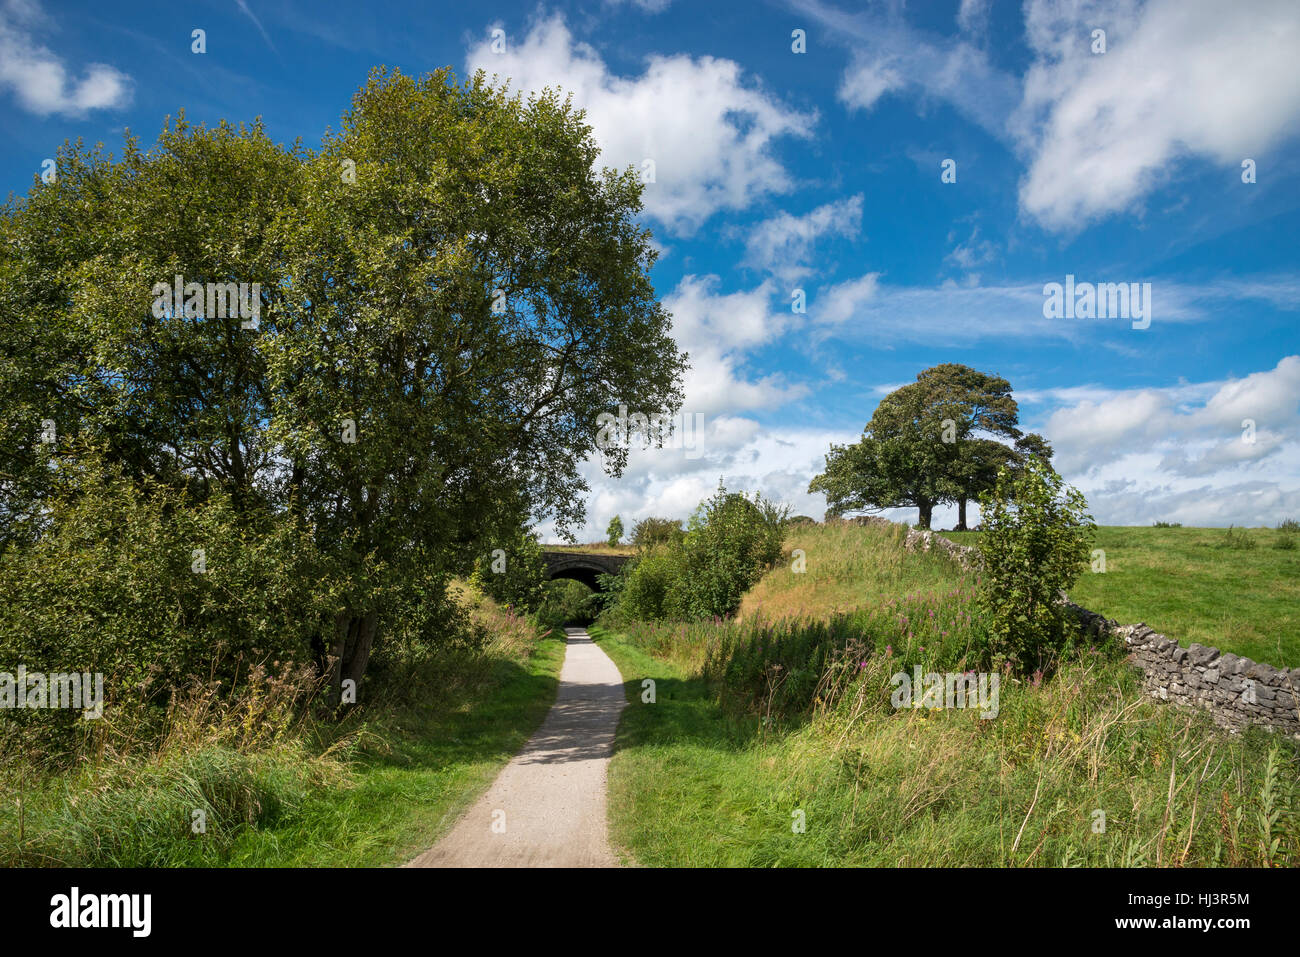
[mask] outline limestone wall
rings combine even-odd
[[[1237,730],[1254,723],[1300,736],[1300,669],[1281,669],[1195,643],[1186,648],[1142,623],[1124,626],[1062,598],[1065,604],[1078,615],[1088,632],[1125,641],[1130,662],[1142,670],[1144,690],[1154,698],[1208,711],[1219,726]],[[941,550],[965,568],[973,569],[979,566],[978,552],[970,546],[962,546],[927,531],[912,529],[903,540],[906,548],[921,551]]]

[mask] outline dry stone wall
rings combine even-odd
[[[1186,648],[1143,623],[1124,625],[1070,602],[1062,595],[1062,599],[1090,633],[1124,640],[1130,661],[1142,671],[1145,692],[1159,700],[1206,710],[1218,725],[1236,731],[1254,723],[1300,737],[1300,669],[1281,669],[1195,643]],[[968,571],[980,565],[978,551],[925,531],[912,528],[904,538],[904,547],[916,551],[942,551]]]

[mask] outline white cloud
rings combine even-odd
[[[982,34],[987,27],[987,21],[989,13],[989,0],[961,0],[957,18],[958,27],[964,32],[974,34]]]
[[[863,196],[859,194],[843,200],[823,205],[802,216],[794,216],[784,211],[755,225],[747,231],[745,264],[771,272],[784,280],[795,281],[812,273],[810,261],[817,241],[824,236],[853,236],[860,232]]]
[[[648,183],[643,195],[647,213],[677,232],[690,233],[717,211],[743,209],[763,195],[784,193],[793,187],[792,179],[773,152],[774,143],[783,137],[808,137],[817,118],[790,109],[743,76],[736,62],[712,57],[650,56],[641,75],[629,78],[613,74],[593,47],[575,39],[559,15],[537,21],[521,41],[508,36],[505,54],[493,54],[488,39],[468,51],[467,67],[508,79],[513,91],[538,91],[549,86],[573,94],[574,104],[587,110],[587,120],[602,151],[599,163],[622,169],[631,165],[640,170],[647,159],[654,162],[655,182]]]
[[[891,61],[888,57],[877,60],[858,59],[846,72],[839,87],[838,96],[849,108],[870,111],[881,97],[892,91],[902,89],[907,85],[904,77],[890,65]]]
[[[1019,91],[1015,78],[995,68],[970,34],[953,39],[913,28],[900,16],[901,5],[885,16],[842,12],[817,0],[797,0],[797,7],[820,22],[835,35],[845,39],[853,51],[852,62],[843,75],[837,96],[850,109],[869,111],[884,94],[906,91],[952,104],[956,110],[997,137],[1007,137],[1006,120],[1018,101]],[[967,22],[976,34],[982,19],[975,3],[967,12]]]
[[[806,514],[820,520],[825,508],[824,496],[806,492],[812,477],[824,468],[824,456],[830,444],[853,440],[856,435],[826,430],[804,429],[766,429],[751,420],[724,417],[711,421],[700,443],[701,457],[688,460],[682,450],[631,450],[627,472],[618,480],[605,476],[597,459],[583,464],[582,471],[591,487],[586,527],[574,533],[580,541],[599,540],[610,519],[618,513],[628,531],[636,521],[649,516],[687,519],[700,502],[712,495],[721,479],[730,491],[762,492],[765,497],[791,506],[793,514]],[[555,540],[554,527],[548,523],[540,528],[543,540]]]
[[[617,7],[626,5],[635,6],[645,13],[656,14],[665,11],[671,4],[672,0],[606,0],[607,4]]]
[[[1300,513],[1300,355],[1282,358],[1275,368],[1225,382],[1183,383],[1164,388],[1117,390],[1096,386],[1017,392],[1024,428],[1042,432],[1056,449],[1055,464],[1069,483],[1084,491],[1093,518],[1106,525],[1147,525],[1156,520],[1175,521],[1191,526],[1272,525]],[[613,515],[621,514],[626,525],[650,515],[685,519],[722,479],[729,489],[755,491],[790,505],[794,512],[820,518],[825,508],[824,497],[807,493],[808,482],[824,468],[824,455],[831,444],[857,441],[860,429],[768,428],[747,417],[722,415],[710,418],[691,458],[682,449],[632,450],[623,479],[605,477],[597,460],[584,463],[583,472],[592,487],[587,526],[577,537],[596,541]],[[1024,414],[1031,403],[1069,403],[1053,411],[1040,429]],[[1236,416],[1252,411],[1259,426],[1256,444],[1244,442]],[[943,506],[935,510],[935,527],[948,527],[956,520],[955,507]],[[882,514],[896,521],[916,521],[916,509],[894,509]],[[865,390],[879,396],[898,385],[879,385]],[[968,519],[977,521],[978,509],[972,502]]]
[[[1239,0],[1228,10],[1217,0],[1154,0],[1142,7],[1129,0],[1080,3],[1075,0],[1031,0],[1026,5],[1026,35],[1037,57],[1024,79],[1024,100],[1012,123],[1031,160],[1019,192],[1022,209],[1050,229],[1075,231],[1091,220],[1128,209],[1173,173],[1176,162],[1187,156],[1202,157],[1223,166],[1238,167],[1243,158],[1257,158],[1296,130],[1300,115],[1300,73],[1295,63],[1300,44],[1300,6],[1292,0]],[[1089,46],[1093,28],[1107,29],[1107,53],[1095,56]]]
[[[804,386],[787,384],[784,376],[773,374],[750,380],[744,373],[744,353],[771,343],[787,329],[794,315],[771,311],[769,306],[776,289],[769,279],[751,291],[722,294],[714,292],[720,280],[715,276],[686,276],[663,303],[673,317],[673,335],[679,347],[689,353],[691,367],[684,379],[684,411],[713,414],[775,407],[806,394]]]
[[[979,233],[979,227],[975,225],[970,236],[966,241],[957,244],[947,256],[946,261],[950,262],[962,269],[968,271],[992,261],[997,257],[997,245],[989,240],[981,239]]]
[[[262,24],[249,7],[246,0],[236,0],[237,7],[242,13],[252,21],[256,28],[272,51],[276,51],[269,35]]]
[[[859,314],[864,305],[874,300],[877,296],[879,273],[868,273],[861,277],[836,284],[826,289],[818,301],[809,309],[814,321],[820,324],[841,324]]]
[[[88,63],[80,80],[70,76],[61,58],[34,38],[33,32],[47,22],[36,3],[25,0],[8,0],[0,9],[0,87],[8,88],[25,111],[41,116],[53,115],[80,116],[91,110],[123,108],[130,101],[132,84],[129,76],[103,63]]]
[[[1026,37],[1033,59],[1023,79],[995,67],[978,42],[988,22],[984,3],[963,1],[958,13],[959,35],[948,38],[916,29],[904,21],[898,6],[884,15],[846,14],[817,0],[796,0],[798,7],[850,42],[854,54],[840,84],[839,97],[850,109],[870,110],[885,93],[901,93],[943,101],[1021,154],[1028,165],[1018,194],[1022,212],[1048,229],[1072,234],[1095,219],[1134,209],[1147,193],[1177,174],[1178,163],[1194,157],[1236,170],[1247,157],[1257,161],[1300,129],[1300,72],[1294,63],[1300,46],[1300,5],[1293,0],[1240,0],[1227,9],[1217,0],[1029,0],[1024,4]],[[1091,32],[1106,29],[1107,52],[1092,54]]]
[[[1087,398],[1051,412],[1042,431],[1055,448],[1057,469],[1086,493],[1098,520],[1106,524],[1145,524],[1158,519],[1200,525],[1273,524],[1290,515],[1300,498],[1300,356],[1287,356],[1272,369],[1225,382],[1123,391],[1090,388]],[[1244,419],[1254,423],[1253,431],[1245,429]]]

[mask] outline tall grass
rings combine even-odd
[[[97,725],[73,770],[65,772],[34,762],[22,750],[23,730],[9,722],[0,725],[6,759],[0,769],[0,787],[7,799],[0,802],[0,864],[7,866],[54,864],[66,866],[167,866],[220,863],[243,828],[272,826],[298,810],[316,788],[340,785],[347,776],[340,756],[351,740],[345,735],[323,749],[313,749],[304,704],[319,688],[310,672],[288,671],[273,675],[257,669],[233,696],[221,694],[215,682],[196,683],[172,699],[159,729],[137,713],[106,713]]]
[[[362,687],[358,704],[341,723],[315,709],[321,682],[311,670],[254,668],[234,693],[225,693],[214,680],[199,681],[173,695],[163,714],[107,709],[102,719],[89,722],[70,767],[64,755],[41,754],[30,747],[33,737],[22,723],[0,720],[0,866],[210,866],[234,863],[275,863],[323,853],[328,863],[353,863],[330,854],[329,846],[358,842],[371,848],[364,829],[390,830],[389,811],[342,808],[351,789],[411,786],[389,770],[395,762],[430,788],[442,785],[427,821],[402,822],[401,830],[425,834],[496,760],[504,760],[544,711],[554,682],[533,682],[518,668],[538,646],[537,627],[461,585],[455,593],[468,618],[449,622],[438,646],[398,643],[377,660]],[[425,776],[405,750],[406,734],[435,726],[452,740],[433,742],[438,763]],[[467,706],[501,693],[508,683],[511,719],[469,716]],[[336,817],[361,834],[320,833]]]
[[[940,554],[906,552],[901,545],[907,530],[904,526],[861,526],[844,523],[828,525],[794,525],[789,528],[785,544],[786,557],[745,595],[739,614],[742,619],[758,613],[769,619],[788,617],[819,617],[838,611],[848,611],[879,605],[902,596],[946,591],[972,585],[974,580]]]
[[[1294,866],[1300,863],[1300,759],[1295,742],[1255,730],[1228,735],[1203,715],[1151,701],[1116,646],[1080,646],[1053,676],[1001,677],[997,717],[982,718],[978,709],[894,708],[892,677],[919,664],[925,671],[959,672],[983,666],[984,625],[972,601],[973,584],[943,558],[905,553],[889,529],[793,529],[790,545],[807,548],[808,579],[776,569],[746,598],[743,620],[676,625],[637,625],[620,634],[596,633],[629,679],[629,702],[610,778],[615,837],[644,865],[1101,866]],[[640,678],[653,676],[663,690],[653,706],[640,702]],[[800,833],[791,827],[792,813],[802,811],[808,826]]]

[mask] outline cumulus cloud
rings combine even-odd
[[[716,291],[720,281],[717,276],[690,276],[685,277],[663,303],[673,317],[673,334],[680,348],[689,353],[691,366],[684,380],[685,411],[710,415],[721,413],[772,408],[807,394],[804,386],[788,383],[783,375],[773,374],[752,379],[745,376],[746,353],[775,341],[788,327],[793,314],[771,311],[770,304],[777,289],[769,279],[752,290],[723,294]]]
[[[810,274],[813,270],[810,260],[819,239],[828,236],[853,236],[860,232],[863,196],[859,194],[840,201],[825,204],[802,216],[796,216],[783,212],[750,228],[747,233],[745,264],[771,272],[783,280],[796,281]]]
[[[1054,463],[1067,481],[1084,491],[1092,516],[1103,525],[1145,525],[1160,519],[1198,526],[1275,525],[1286,517],[1300,517],[1300,356],[1287,356],[1273,368],[1230,381],[1177,384],[1166,388],[1116,390],[1097,385],[1017,392],[1025,428],[1043,433],[1056,449]],[[828,446],[857,440],[861,428],[769,428],[748,417],[724,414],[710,417],[691,456],[682,449],[632,449],[624,478],[612,481],[601,472],[599,459],[584,463],[583,471],[592,488],[587,525],[578,538],[595,541],[615,513],[626,523],[652,515],[683,519],[723,481],[731,489],[757,490],[792,507],[794,512],[820,518],[825,508],[824,497],[806,492],[810,479],[822,470]],[[1244,441],[1238,417],[1252,411],[1258,426],[1255,443]],[[936,528],[953,524],[956,508],[943,506],[934,513]],[[896,521],[915,521],[915,509],[892,509],[882,514]],[[1032,419],[1035,404],[1055,407],[1040,425]],[[869,393],[882,397],[899,384],[866,386]]]
[[[1188,388],[1117,391],[1099,399],[1087,399],[1052,412],[1044,431],[1056,447],[1059,467],[1070,472],[1090,472],[1137,452],[1158,456],[1157,467],[1181,475],[1203,475],[1226,468],[1260,463],[1300,440],[1300,356],[1287,356],[1272,369],[1225,382],[1202,385],[1199,391],[1209,394],[1202,402],[1188,401]]]
[[[1147,524],[1158,519],[1192,525],[1271,525],[1300,512],[1300,355],[1281,358],[1275,368],[1224,382],[1184,384],[1169,388],[1114,391],[1093,387],[1056,393],[1016,393],[1021,402],[1063,399],[1068,392],[1084,397],[1052,411],[1042,430],[1056,450],[1055,466],[1086,494],[1095,518],[1104,524]]]
[[[32,0],[8,0],[0,8],[0,85],[11,92],[22,109],[42,117],[52,115],[81,116],[92,110],[123,108],[131,99],[132,81],[128,76],[111,66],[100,63],[86,64],[79,80],[70,74],[64,60],[35,38],[35,32],[49,23]]]
[[[1185,156],[1199,156],[1224,166],[1237,167],[1244,158],[1256,157],[1296,131],[1300,115],[1300,73],[1294,60],[1300,45],[1300,6],[1290,0],[1240,0],[1228,11],[1216,0],[1153,0],[1142,7],[1129,0],[1079,3],[1075,0],[1032,0],[1026,6],[1026,36],[1036,57],[1024,80],[1024,100],[1012,123],[1031,160],[1020,190],[1021,209],[1051,229],[1073,232],[1095,218],[1126,210],[1168,175],[1174,163]],[[1092,54],[1089,35],[1095,27],[1107,30],[1107,52]]]
[[[467,67],[509,80],[513,91],[539,91],[547,86],[572,94],[575,105],[584,108],[601,152],[601,165],[642,170],[652,160],[655,172],[643,195],[646,212],[676,232],[689,234],[717,211],[743,209],[761,196],[788,192],[794,182],[774,151],[775,142],[785,137],[807,138],[817,119],[788,107],[744,76],[738,64],[727,59],[681,55],[649,57],[641,75],[626,78],[610,71],[595,48],[574,38],[559,15],[537,21],[521,41],[509,37],[505,53],[493,54],[489,39],[469,49]]]
[[[824,468],[824,455],[832,442],[841,443],[857,436],[828,430],[763,428],[751,420],[724,416],[710,421],[699,444],[699,457],[687,458],[683,449],[630,450],[628,469],[619,481],[604,476],[598,459],[585,462],[581,469],[591,488],[586,527],[574,533],[579,540],[598,540],[612,517],[618,513],[629,530],[636,520],[652,516],[686,520],[700,503],[715,491],[720,480],[732,491],[761,492],[768,498],[791,506],[793,514],[805,514],[820,519],[825,509],[824,497],[806,492],[810,479]],[[544,540],[555,538],[552,524],[539,528]]]

